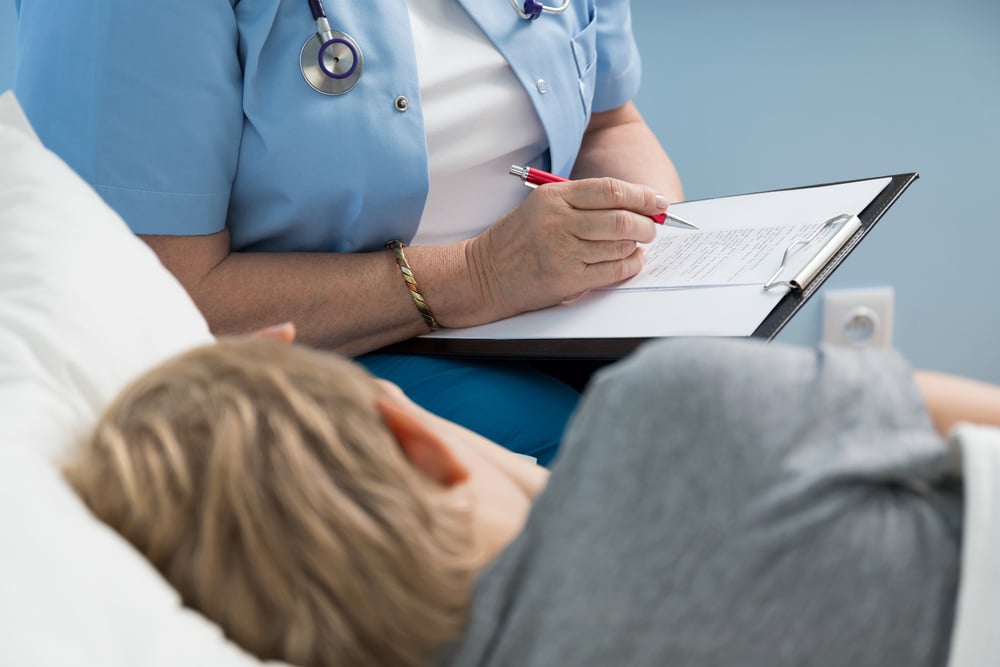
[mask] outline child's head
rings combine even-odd
[[[382,388],[358,366],[336,356],[262,340],[226,340],[168,361],[129,387],[109,409],[75,462],[66,470],[67,478],[98,517],[120,532],[155,564],[189,604],[217,622],[232,639],[260,657],[302,664],[414,664],[461,630],[476,568],[472,554],[469,504],[464,494],[447,493],[408,461],[375,404]]]

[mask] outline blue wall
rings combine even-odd
[[[678,166],[689,199],[912,171],[922,175],[826,284],[824,289],[892,285],[896,291],[895,344],[917,365],[1000,382],[1000,222],[997,203],[1000,175],[1000,5],[996,0],[891,0],[879,3],[863,0],[795,3],[775,0],[696,2],[633,0],[634,27],[644,59],[643,88],[636,102]],[[820,338],[821,290],[779,336],[779,340],[812,344]]]
[[[918,170],[922,175],[830,280],[825,289],[885,285],[896,288],[896,343],[915,364],[1000,383],[1000,218],[996,203],[1000,170],[1000,4],[994,0],[914,0],[810,2],[720,0],[706,3],[633,0],[635,30],[644,58],[644,86],[636,102],[680,168],[689,199]],[[15,18],[12,0],[0,1],[0,91],[13,83]],[[819,340],[821,298],[817,295],[778,338],[808,344]]]

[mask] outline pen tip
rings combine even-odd
[[[679,225],[695,230],[701,229],[697,225],[679,216],[675,215],[671,213],[667,213],[667,217]]]

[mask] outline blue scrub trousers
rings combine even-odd
[[[356,359],[374,375],[394,382],[415,402],[428,410],[474,431],[515,452],[535,457],[541,465],[548,465],[556,454],[567,422],[580,398],[579,393],[567,384],[524,362],[462,360],[411,355],[367,354]]]

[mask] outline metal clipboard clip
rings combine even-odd
[[[795,291],[803,291],[812,280],[828,262],[863,225],[857,215],[842,214],[829,219],[807,237],[794,240],[785,250],[779,267],[763,287],[766,291],[777,286],[785,286]],[[831,228],[839,224],[839,228],[796,275],[787,281],[776,280],[786,269],[787,261],[795,249],[812,243]]]

